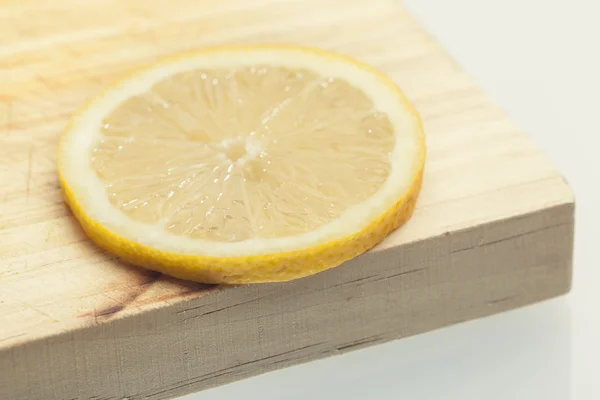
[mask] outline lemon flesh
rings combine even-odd
[[[392,81],[368,67],[335,54],[303,48],[218,49],[185,55],[158,64],[116,84],[76,114],[60,143],[59,170],[66,199],[89,236],[99,244],[133,263],[183,278],[206,282],[244,283],[287,280],[311,274],[339,264],[373,246],[409,217],[419,190],[424,160],[424,141],[419,118]]]

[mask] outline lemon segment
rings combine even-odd
[[[425,158],[424,136],[419,116],[390,78],[367,66],[334,53],[292,46],[258,46],[241,48],[224,47],[180,55],[157,64],[114,84],[76,113],[61,140],[58,161],[59,175],[65,198],[89,237],[102,247],[135,264],[184,279],[210,283],[243,283],[281,281],[307,276],[339,264],[371,248],[410,217],[420,188]]]

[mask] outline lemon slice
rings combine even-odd
[[[370,67],[335,53],[294,46],[260,46],[252,47],[225,47],[184,54],[168,59],[116,83],[76,113],[61,140],[57,165],[65,199],[88,236],[97,244],[131,263],[184,279],[210,283],[242,283],[283,281],[310,275],[335,266],[370,249],[410,217],[420,189],[425,157],[424,137],[419,116],[392,80]]]

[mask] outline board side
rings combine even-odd
[[[574,215],[574,204],[567,203],[536,212],[363,255],[339,268],[288,283],[244,286],[214,291],[198,299],[104,322],[97,325],[2,350],[0,356],[0,398],[15,400],[51,400],[109,398],[136,400],[157,400],[171,398],[292,365],[341,353],[512,309],[566,293],[571,285]]]

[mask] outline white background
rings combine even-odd
[[[405,4],[466,70],[491,96],[537,143],[552,159],[574,188],[577,203],[574,284],[572,292],[567,296],[519,310],[263,375],[183,398],[187,400],[243,399],[278,400],[335,399],[354,400],[378,399],[435,400],[439,399],[484,400],[599,400],[600,395],[600,270],[598,261],[600,232],[600,26],[600,0],[404,0]]]

